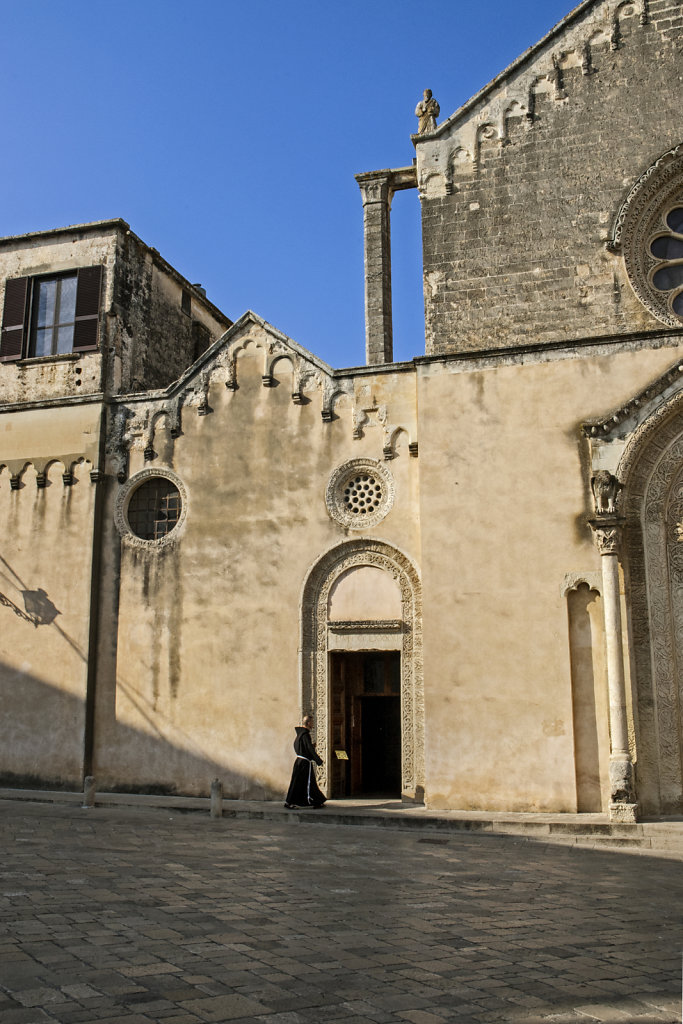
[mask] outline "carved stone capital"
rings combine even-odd
[[[363,206],[373,203],[379,203],[390,204],[392,196],[392,191],[390,187],[390,183],[391,171],[379,171],[356,175],[356,179],[361,190]]]
[[[594,535],[594,541],[601,555],[619,554],[623,526],[625,522],[624,517],[604,513],[588,520]]]

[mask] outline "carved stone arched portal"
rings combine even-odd
[[[304,586],[301,610],[301,647],[302,713],[312,711],[316,719],[317,749],[324,763],[319,773],[322,788],[326,788],[330,772],[330,694],[329,661],[331,626],[329,620],[330,593],[341,576],[356,567],[374,567],[388,573],[395,581],[400,592],[401,618],[347,624],[359,632],[371,630],[379,636],[393,634],[401,655],[400,701],[401,715],[401,792],[404,800],[422,803],[424,799],[424,709],[422,651],[422,600],[419,574],[410,559],[396,548],[379,540],[357,539],[338,545],[322,556],[309,572]]]
[[[630,632],[633,680],[636,702],[637,781],[639,802],[646,813],[677,813],[683,810],[683,395],[679,394],[667,402],[636,431],[621,460],[619,475],[624,487],[625,538],[624,565],[630,609]]]

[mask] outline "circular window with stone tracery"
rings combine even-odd
[[[665,233],[657,234],[650,244],[650,251],[656,262],[651,272],[651,280],[654,288],[666,296],[672,312],[683,320],[683,205],[675,205],[663,219]]]
[[[392,507],[394,498],[394,479],[381,462],[369,459],[355,459],[340,467],[332,474],[326,492],[325,498],[328,512],[334,520],[351,529],[364,529],[375,525],[384,519]]]
[[[634,291],[642,303],[661,321],[672,327],[679,327],[683,321],[683,144],[667,152],[638,179],[620,209],[608,247],[612,251],[622,250],[626,271]]]

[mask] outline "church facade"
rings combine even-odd
[[[435,99],[425,93],[410,166],[358,174],[365,228],[367,365],[335,370],[251,312],[232,322],[119,220],[0,239],[0,507],[5,525],[0,553],[0,779],[5,785],[77,788],[92,774],[101,790],[206,794],[215,776],[231,798],[281,799],[289,776],[293,725],[306,713],[314,714],[321,786],[330,797],[400,798],[435,808],[609,813],[613,820],[683,812],[683,141],[679,121],[683,30],[682,0],[587,0],[452,116],[437,124]],[[422,209],[426,349],[409,363],[392,361],[390,209],[398,189],[416,189]]]

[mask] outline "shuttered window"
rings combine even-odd
[[[43,277],[10,279],[6,283],[5,302],[0,343],[0,360],[6,361],[29,357],[36,357],[97,349],[102,269],[100,265],[68,273]]]
[[[0,360],[15,360],[21,358],[24,348],[26,329],[29,284],[30,280],[28,277],[9,279],[6,283],[5,298],[0,345]]]

